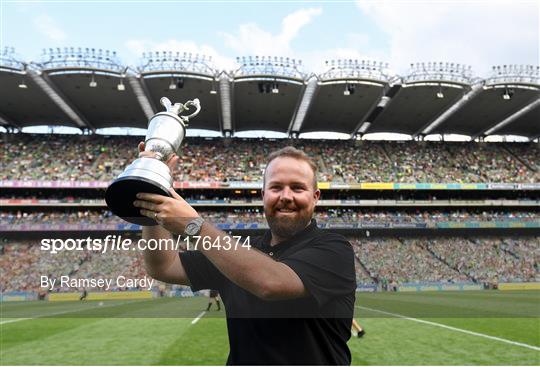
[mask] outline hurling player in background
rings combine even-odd
[[[353,318],[352,321],[352,327],[351,325],[352,333],[353,335],[359,338],[363,337],[365,335],[365,331],[359,323]]]
[[[216,303],[217,309],[217,311],[220,311],[221,309],[219,295],[219,291],[215,290],[210,290],[209,295],[209,300],[208,305],[206,311],[210,311],[210,309],[213,303]]]

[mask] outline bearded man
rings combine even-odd
[[[198,246],[197,251],[176,252],[171,250],[145,250],[145,262],[148,274],[160,281],[188,285],[195,291],[202,289],[217,289],[221,295],[226,311],[230,350],[227,365],[347,365],[351,363],[351,355],[347,345],[354,309],[356,283],[353,248],[343,236],[319,229],[313,217],[316,205],[320,197],[316,176],[317,170],[312,160],[301,151],[289,146],[270,154],[264,175],[262,195],[265,216],[270,228],[263,236],[247,239],[251,247],[237,246],[229,248],[214,246]],[[140,193],[134,204],[141,209],[141,214],[156,220],[159,226],[143,227],[143,238],[148,239],[171,238],[172,234],[181,235],[197,235],[211,243],[226,244],[229,236],[204,219],[175,192],[171,190],[172,198],[153,194]],[[169,163],[173,168],[179,157],[175,157]]]

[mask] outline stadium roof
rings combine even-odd
[[[540,80],[538,67],[516,65],[493,68],[493,76],[485,80],[473,77],[469,67],[445,63],[413,63],[407,76],[390,75],[386,64],[353,60],[336,60],[328,63],[326,72],[319,75],[303,71],[301,61],[274,57],[251,57],[238,59],[239,67],[233,71],[219,71],[212,67],[211,59],[190,54],[152,53],[143,56],[139,67],[134,68],[121,65],[114,52],[95,50],[56,49],[45,53],[43,62],[29,64],[15,59],[9,51],[2,52],[0,63],[0,125],[7,127],[19,128],[36,125],[62,125],[93,130],[106,127],[132,127],[145,128],[150,117],[161,110],[159,99],[165,96],[175,103],[200,98],[202,111],[190,124],[191,128],[213,130],[228,134],[248,130],[265,130],[296,134],[321,131],[346,133],[351,135],[384,132],[423,136],[429,134],[459,134],[477,137],[492,135],[519,135],[534,138],[540,136]]]
[[[261,76],[233,78],[232,97],[233,105],[232,115],[233,119],[232,128],[235,131],[258,130],[265,130],[281,132],[288,132],[299,100],[305,87],[302,80],[286,79],[275,76],[261,75]]]
[[[299,132],[329,131],[354,134],[380,100],[384,94],[387,84],[382,82],[376,82],[364,80],[343,79],[341,80],[336,80],[320,82],[311,102],[312,106],[301,127]]]
[[[530,104],[539,98],[539,89],[526,86],[516,86],[508,89],[504,84],[492,87],[482,87],[479,92],[457,111],[432,131],[432,133],[453,133],[472,136],[482,135],[485,131],[494,126],[522,108]],[[523,126],[519,129],[513,127],[513,123],[507,126],[507,134],[518,135],[533,136],[540,133],[540,116],[537,115],[536,123],[532,122],[529,126]],[[507,90],[513,94],[507,100],[503,97]]]
[[[404,134],[413,135],[431,122],[443,112],[453,105],[462,97],[468,86],[454,83],[430,81],[399,85],[396,87],[393,94],[389,99],[386,106],[365,132],[367,133],[386,132],[395,132]]]
[[[0,105],[0,122],[5,126],[13,126],[19,128],[34,125],[62,125],[78,127],[68,115],[53,101],[52,96],[45,91],[26,72],[13,70],[8,71],[4,70],[0,70],[0,99],[2,101]]]

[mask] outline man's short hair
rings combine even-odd
[[[285,147],[273,152],[268,156],[263,178],[263,189],[264,189],[266,177],[266,172],[267,168],[272,161],[278,158],[287,157],[296,159],[307,163],[311,169],[313,173],[313,186],[314,190],[317,190],[317,167],[312,159],[306,154],[302,151],[292,146],[287,146]]]

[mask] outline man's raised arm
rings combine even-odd
[[[219,271],[231,281],[262,299],[289,299],[307,296],[307,291],[297,274],[284,263],[278,262],[258,250],[239,247],[227,251],[215,249],[211,245],[209,249],[199,248],[202,253],[210,260]],[[172,198],[155,194],[143,193],[137,194],[138,200],[134,201],[135,206],[141,208],[141,214],[151,218],[155,217],[162,226],[168,228],[175,233],[183,233],[186,225],[190,220],[199,216],[197,212],[171,188]],[[230,236],[205,221],[200,236],[211,243],[215,241],[224,243],[230,240]],[[178,260],[183,273],[185,271]]]
[[[179,252],[172,248],[159,248],[155,250],[144,249],[144,260],[147,273],[152,277],[163,282],[186,285],[190,285],[189,280],[183,267],[178,253]],[[161,226],[155,225],[157,226],[144,226],[142,232],[142,237],[147,241],[151,239],[159,240],[161,239],[172,240],[172,234]]]

